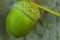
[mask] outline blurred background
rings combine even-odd
[[[54,16],[56,15],[50,14],[50,13],[45,11],[41,9],[40,8],[41,15],[41,19],[40,17],[39,22],[37,22],[35,27],[29,34],[24,37],[19,38],[15,38],[7,33],[5,27],[5,21],[7,16],[9,12],[14,6],[16,3],[17,2],[21,0],[0,0],[0,40],[60,40],[60,17]],[[35,2],[43,6],[52,10],[60,13],[60,0],[32,0]]]

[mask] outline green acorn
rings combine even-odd
[[[40,17],[40,13],[38,9],[38,8],[33,5],[31,5],[33,4],[28,1],[19,1],[15,6],[10,12],[7,17],[6,24],[6,28],[7,32],[11,34],[12,35],[17,38],[26,36],[29,32],[33,29],[36,22]]]

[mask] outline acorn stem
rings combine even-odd
[[[24,1],[29,1],[27,0],[21,0]]]
[[[53,14],[57,16],[60,16],[60,14],[57,12],[55,12],[51,10],[40,5],[36,3],[31,0],[29,0],[33,5],[46,11],[51,12],[49,13]]]

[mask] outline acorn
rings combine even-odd
[[[37,21],[40,17],[40,12],[38,8],[33,5],[33,4],[28,1],[21,1],[17,2],[13,9],[10,11],[7,17],[6,22],[6,28],[7,32],[17,38],[26,36],[34,27]]]

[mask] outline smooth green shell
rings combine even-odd
[[[7,16],[7,20],[6,20],[6,29],[8,33],[9,33],[15,37],[18,38],[18,37],[22,37],[28,34],[34,27],[36,21],[35,19],[37,19],[38,20],[39,17],[40,17],[40,13],[39,10],[36,8],[31,4],[28,1],[21,1],[16,4],[15,7],[10,11],[10,13],[8,14],[8,16]],[[24,3],[23,5],[22,2]],[[29,6],[29,8],[27,8]],[[30,4],[28,5],[28,4]],[[32,9],[30,10],[30,9]],[[32,15],[30,16],[30,15]],[[34,15],[36,15],[34,16]],[[25,4],[25,5],[24,5]],[[34,10],[34,11],[33,11]],[[38,14],[39,14],[39,15]],[[35,17],[36,16],[36,17]]]

